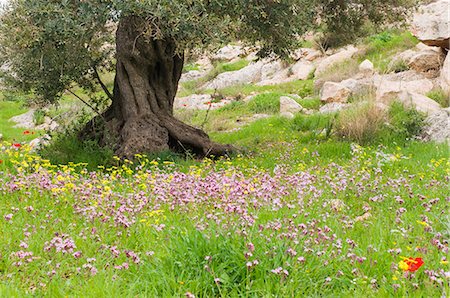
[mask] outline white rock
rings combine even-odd
[[[19,128],[22,128],[31,129],[35,128],[34,120],[34,116],[35,110],[32,109],[25,113],[17,116],[12,117],[10,120],[11,122],[15,122],[17,124],[13,127]]]
[[[0,141],[4,140],[3,139],[3,134],[0,133]]]
[[[287,96],[284,96],[280,97],[280,114],[289,113],[295,114],[301,112],[303,109],[303,107],[296,101],[292,98]]]
[[[35,151],[41,149],[46,146],[50,143],[51,137],[47,134],[45,135],[37,138],[30,141],[29,146],[31,147],[32,151]]]
[[[425,120],[426,124],[423,135],[424,140],[440,142],[441,143],[445,142],[450,143],[450,111],[447,109],[443,109],[440,111],[432,114]]]
[[[390,103],[394,99],[398,98],[399,95],[404,91],[406,91],[419,94],[424,95],[429,92],[434,88],[433,82],[422,75],[417,73],[413,71],[409,71],[400,73],[384,75],[374,75],[374,85],[376,89],[376,99],[386,104]]]
[[[438,53],[442,53],[442,48],[434,46],[429,46],[421,42],[420,42],[416,45],[416,49],[419,51],[430,51],[428,50],[434,51]]]
[[[193,70],[182,74],[182,75],[180,79],[180,83],[186,82],[189,81],[197,80],[206,76],[208,73],[207,71],[203,71]]]
[[[326,82],[323,86],[321,90],[320,95],[321,101],[328,103],[333,102],[342,102],[340,103],[347,102],[347,100],[351,94],[351,90],[343,85],[339,83],[331,82]]]
[[[315,74],[316,77],[320,77],[320,75],[324,73],[331,68],[350,59],[357,53],[358,53],[358,49],[357,48],[353,46],[348,46],[350,47],[345,48],[338,52],[322,60],[318,65],[316,69]]]
[[[348,104],[341,103],[335,102],[331,102],[333,103],[328,103],[324,105],[320,108],[319,112],[324,114],[331,113],[335,113],[340,111],[348,107],[350,105]]]
[[[421,7],[420,11],[414,15],[414,17],[411,30],[417,38],[427,45],[433,46],[437,46],[449,49],[450,30],[450,19],[449,15],[450,7],[450,0],[440,0],[425,6]]]
[[[404,91],[399,95],[399,99],[405,106],[415,108],[417,111],[425,113],[430,115],[431,114],[441,111],[441,106],[435,101],[423,95],[415,93]]]
[[[258,61],[247,66],[237,71],[227,72],[219,74],[215,79],[205,85],[204,88],[209,89],[222,89],[231,86],[240,85],[259,82],[261,79],[261,74],[263,66],[268,62],[266,61]]]
[[[217,60],[224,60],[231,61],[240,58],[241,55],[244,55],[244,51],[243,47],[236,45],[228,45],[218,50],[217,53],[212,56],[212,59]]]
[[[218,102],[213,102],[212,96],[208,94],[200,95],[196,94],[181,98],[176,98],[174,102],[174,109],[195,109],[200,110],[217,109],[232,102],[230,99],[225,99]]]
[[[366,77],[359,79],[352,78],[341,81],[340,84],[351,90],[352,94],[356,94],[364,92],[369,90],[374,87],[374,85],[373,78],[364,78]]]
[[[292,75],[295,79],[300,80],[306,80],[314,70],[316,68],[315,67],[311,62],[307,61],[302,61],[302,60],[297,62],[293,65],[291,69]]]
[[[447,54],[447,56],[444,63],[441,71],[440,80],[440,84],[442,89],[446,92],[449,97],[450,95],[450,54]]]
[[[364,74],[370,75],[374,73],[374,66],[372,62],[370,60],[366,59],[359,65],[359,71]]]

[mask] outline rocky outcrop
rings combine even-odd
[[[344,85],[340,83],[330,82],[326,82],[323,86],[320,93],[320,98],[322,102],[329,103],[334,102],[345,103],[350,96],[351,94],[351,90]]]
[[[319,77],[328,70],[333,67],[350,59],[356,54],[357,54],[359,50],[355,47],[353,46],[349,46],[332,55],[322,60],[318,65],[315,72],[315,77]]]
[[[448,49],[450,48],[449,44],[450,38],[450,20],[449,16],[450,6],[450,0],[440,0],[421,7],[418,13],[415,14],[412,24],[412,31],[415,36],[424,43],[431,46],[437,46]]]

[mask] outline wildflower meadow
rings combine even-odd
[[[207,160],[182,164],[162,161],[139,155],[132,161],[115,158],[114,165],[87,171],[87,164],[55,165],[30,151],[27,145],[3,143],[0,152],[0,203],[1,220],[0,297],[214,297],[286,297],[321,296],[334,297],[445,297],[449,292],[448,240],[449,236],[449,162],[444,150],[435,150],[441,158],[418,151],[410,153],[403,148],[367,147],[351,144],[349,158],[334,162],[325,161],[319,152],[303,148],[295,160],[285,151],[281,162],[272,168],[260,166],[249,157],[237,156],[231,159]]]

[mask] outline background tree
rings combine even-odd
[[[173,117],[173,104],[183,67],[185,50],[225,43],[235,40],[258,46],[260,58],[271,55],[287,56],[304,33],[320,29],[326,32],[336,40],[344,41],[357,35],[365,22],[372,22],[379,25],[404,18],[409,10],[412,0],[191,0],[135,0],[131,1],[111,0],[12,0],[2,16],[0,31],[0,51],[3,68],[9,70],[4,81],[20,89],[33,92],[38,98],[47,102],[56,102],[65,91],[76,85],[91,91],[100,86],[111,100],[111,105],[104,113],[91,121],[84,130],[84,136],[97,139],[101,144],[113,146],[117,154],[128,157],[140,152],[152,152],[180,148],[191,150],[200,155],[221,155],[232,150],[231,146],[213,143],[204,132],[183,123]],[[111,93],[101,81],[98,72],[115,67],[114,89]],[[112,28],[117,28],[115,35],[115,60],[111,56]]]

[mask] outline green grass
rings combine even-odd
[[[447,93],[443,90],[439,89],[435,90],[434,90],[428,93],[427,96],[428,97],[434,100],[442,106],[440,107],[446,108],[450,107],[450,94],[445,94]]]
[[[29,141],[37,137],[43,133],[40,131],[34,131],[30,130],[30,132],[34,132],[34,134],[29,134],[25,135],[24,132],[28,129],[20,128],[15,128],[15,123],[8,121],[13,117],[27,112],[29,110],[23,106],[22,102],[18,101],[5,101],[2,99],[0,99],[0,133],[3,134],[3,140],[11,142],[22,142]]]
[[[365,42],[366,50],[364,55],[359,58],[360,62],[368,58],[374,65],[376,69],[383,73],[390,71],[389,65],[393,55],[412,48],[419,42],[412,34],[408,32],[390,31],[386,31],[382,33],[367,38]]]

